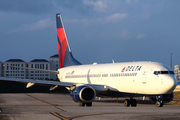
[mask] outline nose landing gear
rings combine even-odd
[[[163,107],[164,103],[162,100],[157,100],[156,102],[156,106],[159,107]]]

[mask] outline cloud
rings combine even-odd
[[[42,19],[44,20],[39,20],[38,22],[30,24],[25,24],[21,26],[20,27],[13,30],[9,31],[9,33],[24,32],[37,30],[44,29],[51,27],[54,23],[56,21],[52,21],[49,19]]]
[[[98,12],[103,12],[108,8],[106,4],[106,1],[104,0],[99,0],[95,1],[89,0],[83,0],[83,2],[84,4],[89,6],[93,6],[93,10],[97,11]]]
[[[145,34],[138,34],[137,37],[137,39],[141,39],[141,38],[145,37]]]
[[[124,19],[128,16],[126,13],[116,13],[110,16],[106,17],[106,20],[112,22],[118,22]]]
[[[122,34],[123,39],[124,38],[127,37],[127,31],[123,31]]]
[[[138,0],[126,0],[127,3],[134,2],[138,2]]]
[[[0,11],[7,12],[12,12],[25,13],[38,14],[45,13],[49,11],[51,11],[51,10],[53,7],[53,2],[48,0],[45,0],[38,2],[35,0],[0,0]]]
[[[123,13],[114,13],[114,14],[107,16],[99,18],[93,19],[67,19],[66,22],[71,23],[80,23],[85,25],[86,26],[91,25],[89,24],[94,24],[99,23],[101,24],[106,23],[111,23],[109,22],[114,23],[120,22],[129,16],[127,15],[129,14]]]

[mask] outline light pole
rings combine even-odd
[[[171,64],[170,62],[171,66],[171,70],[172,68],[172,57],[173,53],[171,53]]]

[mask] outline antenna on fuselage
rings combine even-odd
[[[114,63],[114,59],[112,59],[113,64]]]

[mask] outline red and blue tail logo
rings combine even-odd
[[[56,14],[57,31],[57,33],[58,46],[59,58],[59,68],[60,68],[68,66],[77,65],[81,65],[81,63],[79,62],[73,57],[69,47],[65,32],[62,21],[61,16],[60,14]]]

